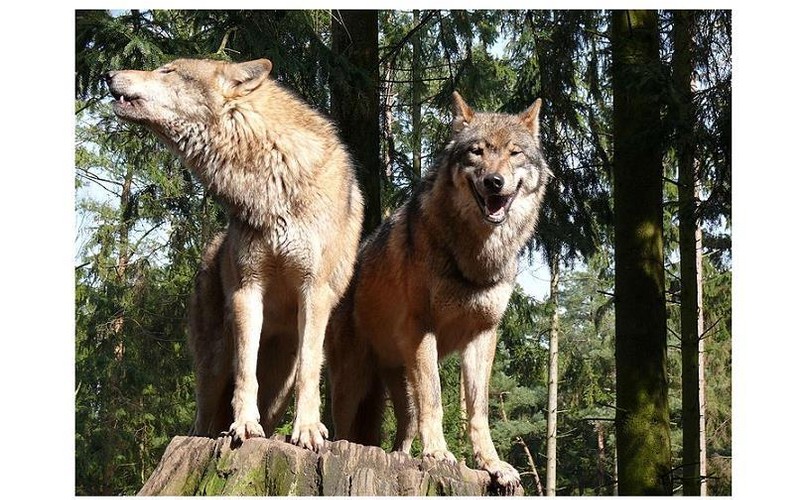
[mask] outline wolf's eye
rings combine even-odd
[[[517,156],[522,154],[522,151],[520,150],[513,150],[510,152],[510,156]]]
[[[475,155],[480,156],[483,154],[483,148],[479,146],[473,146],[470,150],[471,154]]]
[[[162,67],[157,70],[159,73],[166,74],[174,72],[174,69],[170,67]]]

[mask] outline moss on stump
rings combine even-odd
[[[231,438],[223,437],[217,439],[177,436],[169,444],[160,462],[138,495],[201,496],[286,496],[415,496],[438,495],[480,496],[498,493],[498,489],[488,473],[467,468],[464,463],[450,464],[429,459],[415,459],[401,452],[386,453],[381,448],[358,445],[344,441],[328,442],[319,454],[289,444],[281,437],[248,439],[241,447],[233,448]],[[521,488],[516,494],[524,494]]]

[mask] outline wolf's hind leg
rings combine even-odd
[[[190,435],[214,437],[222,432],[226,432],[232,420],[232,408],[230,402],[232,395],[232,345],[229,324],[224,318],[224,294],[222,286],[219,260],[225,240],[225,233],[219,233],[206,247],[188,307],[189,328],[188,335],[188,342],[194,363],[196,415]]]
[[[410,453],[412,443],[416,435],[417,429],[416,414],[413,400],[406,382],[404,367],[393,369],[388,369],[383,371],[383,377],[386,383],[393,405],[396,421],[396,433],[393,447],[393,451],[402,451],[406,453]]]
[[[296,331],[276,333],[262,342],[258,359],[258,372],[259,390],[258,401],[262,416],[261,423],[266,433],[271,434],[280,422],[288,407],[294,385],[298,355],[298,337]]]
[[[232,409],[230,403],[232,392],[232,380],[230,370],[229,357],[211,359],[206,363],[197,363],[195,374],[196,417],[190,435],[199,436],[216,437],[222,432],[226,432],[232,419]]]
[[[356,335],[352,315],[352,302],[349,297],[334,310],[328,327],[326,339],[328,373],[330,382],[331,410],[334,427],[334,440],[346,440],[363,444],[360,440],[368,437],[361,435],[358,421],[360,408],[372,389],[373,380],[378,379],[375,366],[369,352],[370,348],[365,339]]]
[[[334,440],[346,440],[361,444],[378,446],[379,442],[380,419],[376,417],[377,407],[381,406],[381,419],[382,417],[383,388],[375,373],[367,363],[354,364],[350,360],[337,362],[342,366],[330,370],[332,416],[335,429]],[[376,419],[378,423],[378,432],[374,431]],[[379,398],[381,405],[375,403]]]
[[[359,403],[353,422],[353,426],[352,433],[354,437],[354,442],[365,445],[372,446],[380,446],[381,442],[381,429],[386,400],[384,383],[376,372],[368,381],[369,389]]]

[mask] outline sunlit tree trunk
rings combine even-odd
[[[621,495],[671,495],[671,458],[666,345],[665,281],[663,256],[662,135],[658,95],[661,91],[658,20],[656,11],[613,11],[612,16],[614,135],[615,309],[616,315],[616,430],[618,453],[619,491]]]
[[[681,279],[680,308],[681,314],[682,392],[683,464],[683,494],[689,496],[702,496],[706,494],[705,415],[703,349],[702,280],[702,236],[697,213],[698,203],[698,175],[695,154],[694,130],[692,44],[692,29],[693,13],[689,11],[674,11],[674,25],[673,32],[674,50],[672,58],[673,77],[677,108],[677,136],[679,224]]]
[[[382,96],[383,104],[383,139],[385,147],[383,157],[383,164],[385,179],[390,179],[392,175],[395,153],[395,143],[393,129],[394,116],[393,115],[393,110],[395,95],[394,85],[392,81],[393,77],[392,62],[384,62],[383,79],[383,92]]]
[[[556,496],[557,452],[558,377],[559,299],[559,254],[555,251],[550,257],[550,295],[549,300],[552,308],[549,350],[547,432],[547,445],[546,496]]]

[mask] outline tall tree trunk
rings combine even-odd
[[[459,409],[460,431],[459,441],[462,442],[466,439],[468,430],[467,427],[468,422],[466,404],[466,395],[464,387],[465,382],[463,373],[460,368],[459,375]]]
[[[559,253],[555,251],[550,255],[550,296],[549,300],[552,308],[549,350],[548,385],[547,445],[546,496],[556,496],[557,448],[558,382],[558,349],[559,327]]]
[[[613,496],[619,496],[619,483],[618,460],[618,444],[614,449],[614,459],[613,482]]]
[[[605,443],[605,434],[604,423],[601,421],[595,421],[594,425],[597,436],[597,475],[598,483],[595,492],[597,496],[601,496],[605,483],[605,464],[606,460]]]
[[[413,174],[418,180],[421,176],[422,170],[421,164],[422,156],[422,126],[421,113],[423,89],[421,28],[412,37],[412,55],[411,78],[412,83],[411,92],[411,103],[412,109],[411,113],[412,141],[412,166]],[[413,26],[418,26],[421,21],[421,14],[419,10],[413,9]]]
[[[393,60],[384,63],[383,78],[383,92],[382,96],[383,104],[383,131],[382,135],[385,146],[383,158],[384,179],[389,180],[393,173],[393,167],[395,155],[395,146],[393,128],[393,109],[395,96],[394,91],[392,64]]]
[[[616,355],[617,391],[616,432],[618,452],[619,490],[620,495],[671,495],[671,458],[666,346],[665,280],[663,255],[662,164],[662,136],[658,95],[661,91],[658,20],[656,11],[613,11],[612,18],[614,124],[614,184]]]
[[[105,458],[102,473],[102,483],[99,488],[103,495],[110,495],[114,493],[113,488],[114,477],[120,462],[114,458],[120,439],[118,428],[120,420],[113,403],[117,398],[120,388],[123,371],[123,364],[126,344],[124,337],[125,291],[127,287],[126,275],[130,257],[130,233],[132,226],[133,203],[132,198],[132,186],[134,174],[134,165],[128,164],[124,176],[119,201],[119,224],[117,232],[117,257],[114,269],[114,291],[117,310],[109,322],[108,338],[112,341],[113,348],[109,374],[105,386],[101,389],[107,393],[102,399],[104,407],[102,411],[107,445],[102,451]]]
[[[677,108],[677,134],[679,225],[681,271],[681,306],[682,397],[683,457],[683,494],[689,496],[706,496],[706,464],[704,434],[705,427],[704,418],[705,413],[703,355],[702,277],[702,256],[701,231],[697,215],[698,199],[698,181],[697,162],[695,158],[693,94],[692,38],[692,28],[693,13],[689,11],[674,11],[672,68]]]
[[[332,13],[332,50],[336,58],[336,67],[331,73],[331,111],[356,162],[359,181],[365,198],[365,212],[363,230],[364,237],[381,223],[381,178],[379,108],[378,10],[339,10]]]

